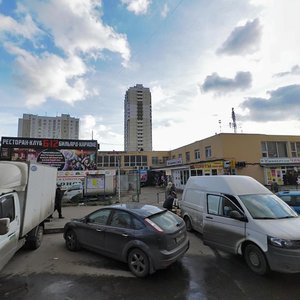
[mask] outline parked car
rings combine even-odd
[[[204,244],[229,253],[242,255],[251,270],[260,275],[264,275],[271,270],[288,273],[300,273],[300,218],[295,211],[277,196],[264,186],[254,179],[248,176],[236,176],[223,175],[218,176],[192,176],[188,180],[183,193],[180,206],[182,216],[186,222],[187,230],[193,229],[202,233]]]
[[[62,200],[64,202],[75,202],[82,198],[83,196],[83,188],[82,184],[74,184],[65,191],[64,192]]]
[[[144,205],[140,203],[132,203],[128,204],[121,204],[109,206],[99,209],[80,219],[75,219],[67,223],[64,228],[64,237],[67,249],[74,251],[78,250],[82,247],[121,261],[128,264],[129,268],[134,275],[138,277],[144,277],[156,271],[167,267],[182,257],[189,248],[189,240],[187,236],[185,223],[182,218],[173,213],[161,208],[150,205]]]
[[[283,200],[290,206],[299,214],[300,214],[300,191],[296,190],[291,190],[293,191],[281,191],[275,194]]]

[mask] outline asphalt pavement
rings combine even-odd
[[[63,219],[58,218],[58,214],[56,210],[53,214],[53,218],[48,220],[45,224],[45,234],[63,232],[64,225],[69,221],[74,218],[80,218],[102,207],[110,204],[123,203],[138,202],[162,207],[165,197],[165,188],[161,187],[147,187],[142,187],[139,195],[133,192],[127,193],[121,193],[120,198],[118,194],[106,198],[102,200],[94,201],[79,201],[78,204],[72,204],[64,203],[62,209]],[[179,201],[181,198],[181,192],[178,192],[177,194]]]

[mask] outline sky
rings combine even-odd
[[[234,108],[237,133],[253,133],[283,135],[300,135],[300,0],[80,0],[0,0],[0,136],[17,136],[18,120],[25,113],[52,117],[67,114],[80,119],[80,139],[97,139],[102,151],[124,150],[124,97],[127,89],[139,83],[150,89],[152,97],[152,124],[153,150],[171,150],[220,133],[233,133],[232,107]]]

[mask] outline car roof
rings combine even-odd
[[[128,203],[124,204],[115,204],[108,207],[110,207],[120,209],[125,211],[129,211],[135,214],[144,218],[146,218],[152,215],[159,213],[166,210],[166,209],[151,205],[138,203]]]
[[[185,189],[198,189],[202,191],[209,192],[214,192],[226,194],[236,195],[259,194],[271,194],[271,191],[261,184],[256,180],[250,176],[238,175],[214,175],[212,176],[190,176],[187,182]]]

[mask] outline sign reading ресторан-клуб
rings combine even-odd
[[[8,137],[1,137],[1,146],[4,148],[33,148],[68,149],[81,149],[98,150],[98,145],[97,140],[70,140],[60,139],[38,138],[30,138]]]

